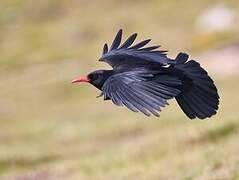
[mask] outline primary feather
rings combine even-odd
[[[150,39],[148,39],[131,46],[135,40],[137,36],[136,32],[133,34],[120,46],[121,41],[122,37],[122,30],[119,30],[113,42],[109,51],[108,50],[107,45],[104,46],[103,51],[102,57],[100,58],[101,60],[106,62],[114,68],[118,68],[116,67],[125,64],[125,60],[127,59],[127,63],[144,63],[151,62],[158,63],[164,65],[171,64],[175,62],[167,58],[165,53],[168,51],[160,50],[156,50],[161,46],[154,46],[142,48],[150,42]]]

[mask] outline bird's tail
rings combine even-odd
[[[218,109],[219,101],[219,97],[216,86],[214,84],[213,80],[209,76],[205,70],[201,67],[199,63],[198,63],[193,60],[188,61],[188,55],[183,53],[179,53],[175,60],[176,62],[175,68],[176,68],[183,72],[183,82],[182,91],[176,98],[177,102],[185,114],[191,119],[197,118],[202,119],[208,118],[215,114]]]

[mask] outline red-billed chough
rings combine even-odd
[[[205,70],[201,67],[199,63],[194,60],[188,60],[188,55],[184,53],[179,53],[175,59],[167,58],[166,51],[157,49],[161,46],[154,46],[146,47],[144,46],[150,42],[150,39],[145,40],[136,44],[132,45],[137,35],[136,33],[130,36],[125,42],[121,44],[122,34],[122,30],[119,30],[110,48],[109,49],[106,43],[103,48],[103,54],[99,61],[104,61],[114,68],[111,70],[97,70],[89,74],[85,77],[82,76],[72,81],[72,83],[87,82],[93,85],[103,92],[99,95],[104,97],[105,100],[112,100],[115,105],[124,106],[135,112],[141,112],[148,116],[152,115],[159,116],[160,109],[168,104],[167,100],[175,98],[177,102],[185,114],[191,119],[197,118],[202,119],[208,118],[217,113],[219,102],[219,97],[216,86]]]

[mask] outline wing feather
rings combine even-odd
[[[148,96],[144,96],[146,95],[141,92],[143,91],[137,91],[135,88],[131,90],[130,88],[127,88],[126,92],[129,92],[132,98],[132,101],[136,101],[144,107],[154,115],[157,116],[159,116],[158,112],[157,112],[160,107],[158,106],[160,105],[158,105],[152,101],[152,99]]]
[[[152,114],[158,117],[162,107],[164,107],[168,104],[167,100],[174,97],[180,93],[176,86],[179,84],[175,79],[174,81],[178,83],[172,84],[173,80],[169,81],[170,82],[168,86],[166,85],[167,80],[162,80],[163,83],[156,81],[157,76],[151,72],[139,71],[131,71],[129,72],[125,72],[113,75],[106,80],[102,88],[102,92],[104,96],[108,97],[112,100],[114,104],[119,105],[117,106],[123,105],[135,112],[139,112],[139,111],[148,116]],[[167,76],[163,76],[160,78],[168,78]]]
[[[147,40],[142,41],[136,44],[129,49],[137,49],[141,48],[147,44],[151,41],[151,39],[147,39]]]
[[[108,46],[105,42],[103,49],[103,54],[102,52],[103,55],[107,53],[108,51]]]
[[[156,46],[152,46],[140,49],[142,51],[151,51],[159,48],[161,46],[158,45]]]
[[[122,37],[122,29],[120,29],[116,35],[114,41],[112,43],[110,50],[112,50],[118,48],[119,44],[120,45]]]
[[[122,45],[121,45],[119,49],[121,49],[128,48],[131,44],[132,46],[132,44],[136,38],[137,37],[137,33],[132,34]]]
[[[132,34],[122,45],[120,45],[122,37],[122,30],[119,30],[112,44],[110,49],[108,51],[108,47],[105,43],[102,56],[100,60],[105,62],[112,66],[114,68],[120,66],[128,66],[129,64],[133,64],[136,66],[137,64],[148,63],[158,63],[162,65],[176,64],[175,63],[177,62],[167,58],[166,52],[168,51],[160,50],[155,50],[161,46],[157,46],[143,47],[150,42],[150,39],[145,40],[138,43],[134,45],[132,45],[135,40],[137,36],[137,33]]]

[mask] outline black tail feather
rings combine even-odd
[[[214,84],[213,80],[209,76],[205,70],[201,67],[199,63],[198,63],[193,60],[186,62],[188,57],[185,53],[180,53],[176,59],[176,68],[182,71],[184,76],[183,81],[184,85],[183,86],[182,91],[176,98],[179,105],[185,114],[191,119],[197,118],[202,119],[208,118],[217,113],[219,102],[219,97],[216,86]]]

